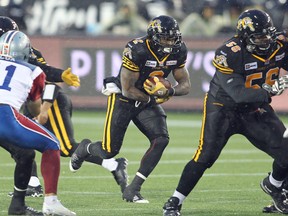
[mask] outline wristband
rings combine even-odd
[[[60,90],[60,87],[57,85],[53,83],[48,83],[50,84],[46,84],[45,87],[42,97],[42,100],[45,101],[52,103],[53,103],[53,101],[57,98],[59,90]]]
[[[174,96],[175,94],[175,88],[172,87],[168,89],[167,97],[168,96]]]

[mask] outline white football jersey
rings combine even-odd
[[[42,69],[41,68],[25,62],[20,61],[16,61],[12,59],[6,57],[0,56],[0,104],[7,104],[13,107],[19,111],[21,106],[25,102],[32,87],[34,79],[42,73]]]

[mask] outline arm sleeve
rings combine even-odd
[[[45,84],[45,75],[42,71],[42,73],[34,79],[32,87],[28,96],[28,99],[32,101],[36,101],[37,99],[41,98],[42,94]]]
[[[254,103],[261,102],[259,103],[265,102],[269,102],[270,98],[269,93],[265,90],[261,88],[260,89],[248,88],[245,87],[244,79],[241,75],[236,73],[230,74],[225,74],[218,71],[217,70],[217,75],[219,79],[221,86],[236,103]]]
[[[63,70],[58,68],[53,67],[47,64],[47,63],[45,60],[45,59],[40,51],[34,48],[32,48],[32,54],[30,58],[29,59],[29,63],[40,67],[44,72],[46,76],[46,80],[50,82],[63,82],[62,77]]]

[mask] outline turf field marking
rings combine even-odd
[[[168,118],[167,123],[169,128],[169,126],[174,127],[191,127],[200,128],[202,123],[200,122],[202,121],[190,120],[169,120]],[[85,117],[73,117],[72,120],[73,124],[97,124],[103,122],[104,125],[105,118],[97,117],[93,117],[89,118]],[[133,123],[130,124],[133,125]]]

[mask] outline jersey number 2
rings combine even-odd
[[[11,86],[10,88],[9,85],[14,74],[16,67],[17,66],[11,65],[9,66],[7,66],[6,69],[7,73],[3,83],[0,87],[0,89],[4,89],[9,91],[11,90]]]

